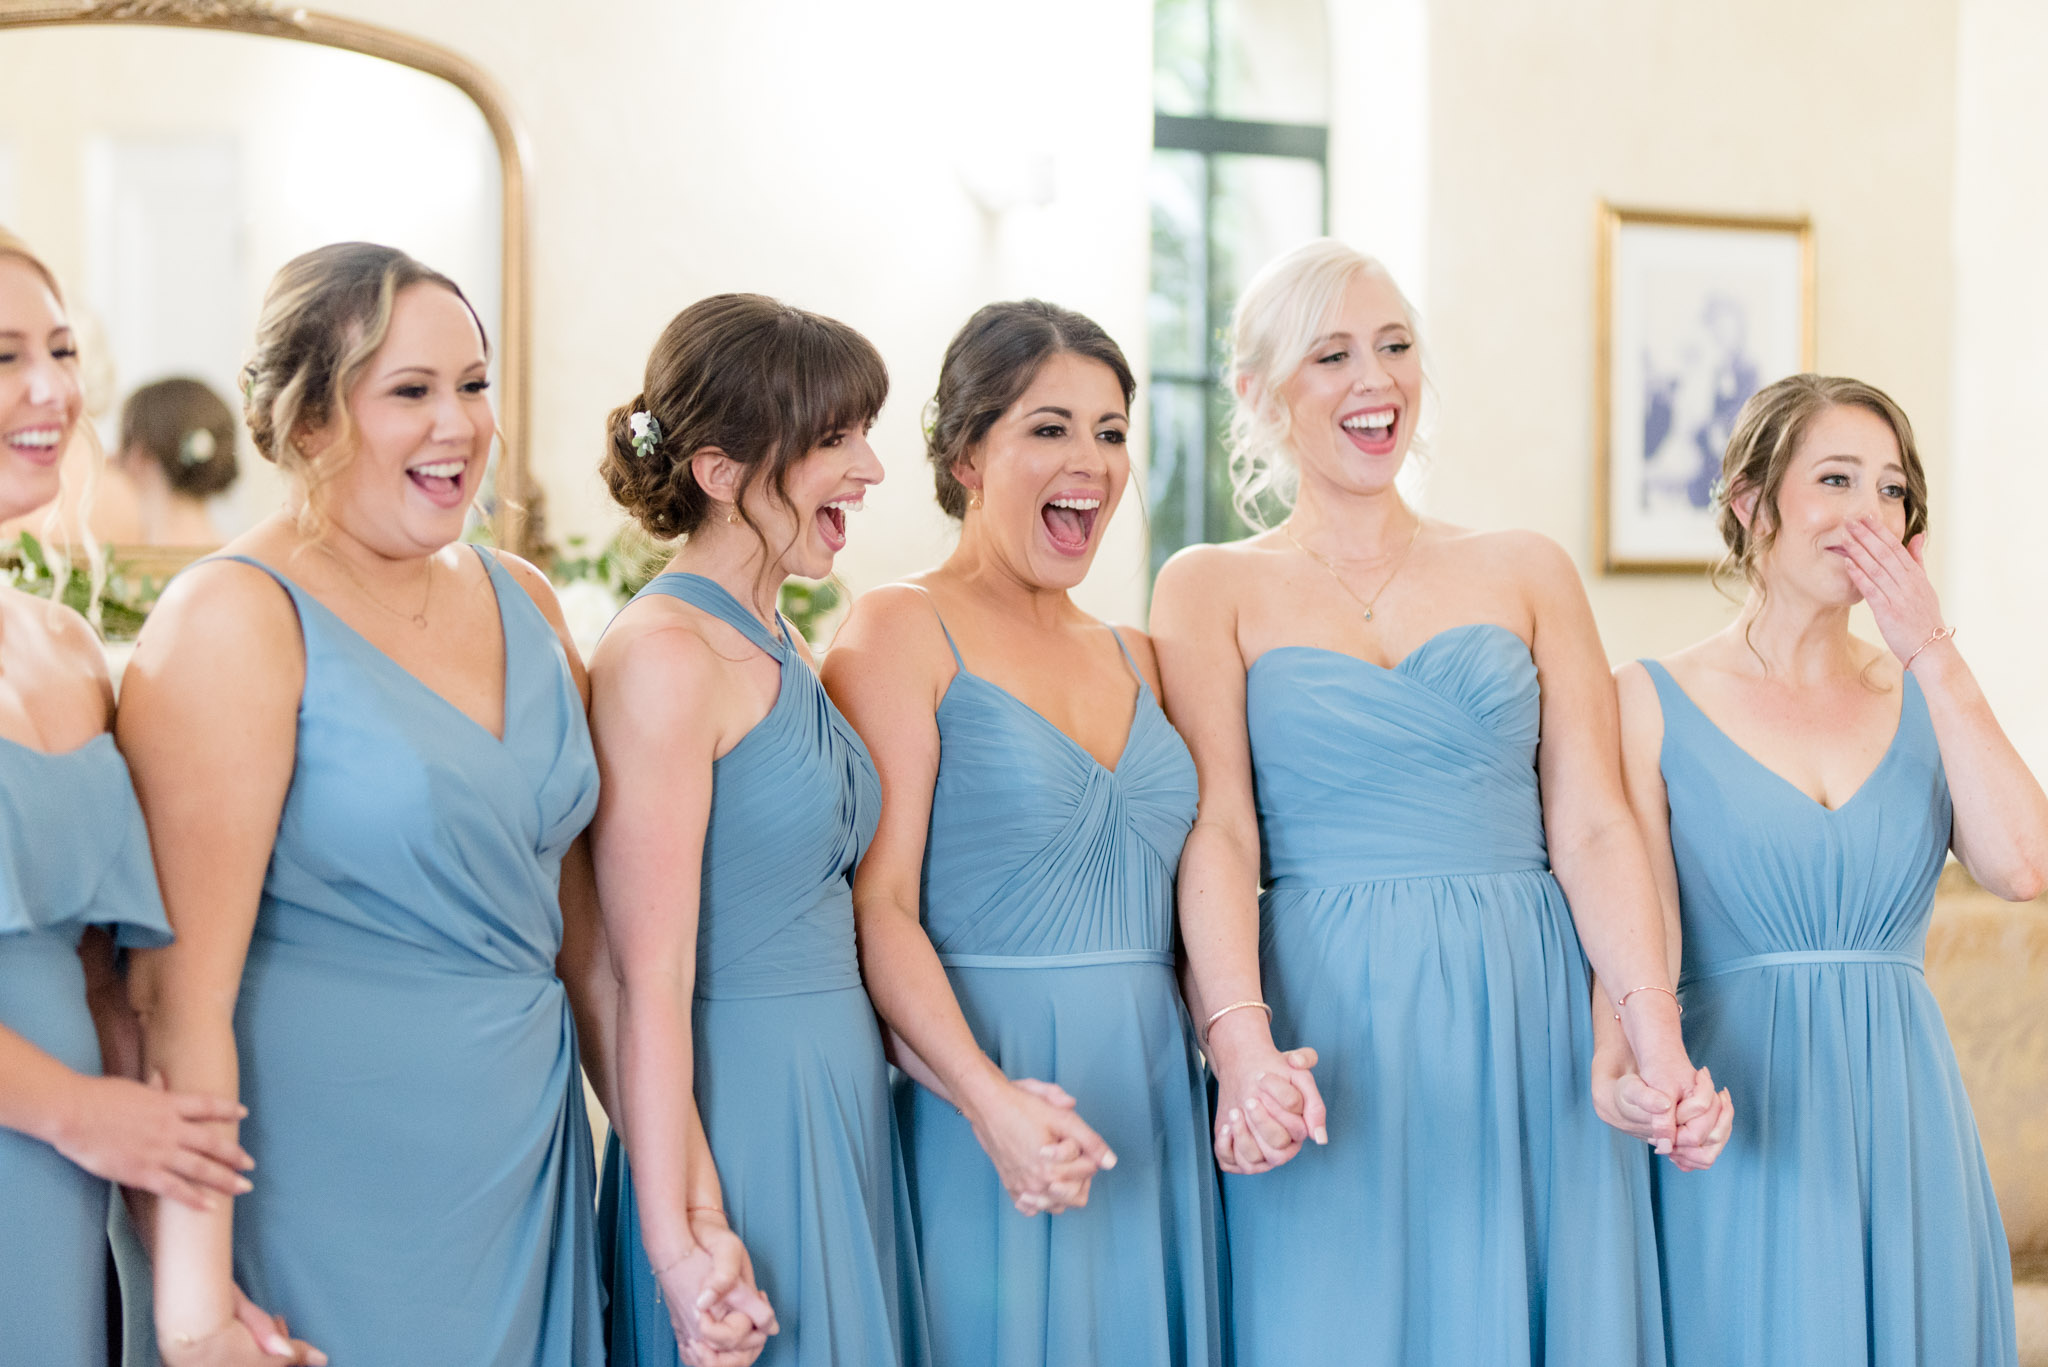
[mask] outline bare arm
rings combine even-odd
[[[592,703],[593,735],[601,777],[599,808],[590,831],[590,848],[616,992],[616,1128],[631,1160],[645,1251],[669,1302],[670,1319],[686,1356],[760,1346],[775,1324],[738,1240],[724,1224],[722,1189],[694,1095],[693,1003],[704,847],[712,804],[714,758],[738,736],[728,736],[730,677],[711,647],[684,623],[643,619],[616,627],[596,655]]]
[[[1954,639],[1930,641],[1933,632],[1944,625],[1941,607],[1923,566],[1924,534],[1905,547],[1884,527],[1867,520],[1855,526],[1849,565],[1853,582],[1864,595],[1887,645],[1902,662],[1911,659],[1934,729],[1954,808],[1952,847],[1975,879],[1988,890],[2010,901],[2032,900],[2048,889],[2048,795],[2004,732]]]
[[[175,944],[135,954],[130,987],[142,1026],[145,1069],[161,1071],[173,1088],[235,1098],[239,1088],[233,1016],[270,853],[295,762],[297,710],[305,671],[296,618],[284,593],[254,568],[224,564],[198,566],[179,579],[153,612],[125,676],[116,734],[135,779]],[[257,1350],[253,1339],[225,1357],[222,1337],[241,1343],[234,1320],[240,1303],[231,1272],[232,1212],[227,1202],[205,1213],[163,1202],[156,1219],[155,1312],[166,1361],[181,1360],[180,1345],[203,1345],[207,1361],[235,1360]]]
[[[842,627],[821,671],[830,696],[863,738],[881,776],[882,808],[878,830],[855,875],[854,902],[860,961],[868,993],[893,1037],[897,1060],[919,1081],[958,1107],[969,1120],[1019,1209],[1028,1214],[1084,1204],[1092,1173],[1115,1162],[1102,1141],[1067,1108],[1008,1079],[976,1041],[922,923],[920,881],[940,751],[936,709],[955,671],[931,608],[917,589],[891,586],[864,595]]]
[[[1196,820],[1183,850],[1177,876],[1179,925],[1185,960],[1182,982],[1190,1013],[1198,1025],[1229,1003],[1262,1001],[1259,958],[1259,842],[1246,718],[1246,667],[1237,642],[1225,551],[1199,547],[1175,557],[1161,572],[1154,590],[1151,629],[1168,715],[1194,756],[1200,794]],[[1229,1172],[1260,1172],[1291,1159],[1307,1137],[1326,1144],[1324,1108],[1310,1073],[1314,1050],[1277,1051],[1266,1011],[1238,1008],[1216,1020],[1204,1044],[1219,1081],[1215,1142],[1219,1160]]]

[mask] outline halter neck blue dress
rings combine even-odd
[[[878,823],[881,789],[868,752],[783,630],[779,640],[722,586],[697,574],[667,573],[641,590],[687,602],[732,626],[781,666],[780,691],[767,716],[714,764],[713,802],[704,850],[692,1019],[696,1097],[732,1223],[781,1325],[758,1360],[759,1367],[922,1367],[925,1332],[879,1027],[859,974],[850,878]],[[607,1145],[600,1215],[613,1361],[619,1367],[674,1367],[677,1345],[642,1241],[630,1165],[615,1133]]]
[[[122,947],[162,946],[172,939],[158,891],[146,830],[125,763],[110,734],[102,733],[76,750],[51,754],[0,739],[0,1024],[79,1073],[102,1072],[100,1044],[87,1003],[78,945],[87,926],[108,926]],[[108,1219],[111,1184],[71,1164],[48,1144],[0,1127],[0,1363],[57,1367],[104,1367],[108,1360]]]
[[[1262,981],[1280,1043],[1314,1045],[1330,1137],[1271,1173],[1224,1178],[1236,1362],[1242,1367],[1341,1362],[1354,1367],[1654,1367],[1664,1361],[1646,1147],[1601,1123],[1587,1097],[1592,1048],[1589,971],[1548,859],[1535,760],[1541,711],[1537,670],[1522,639],[1503,627],[1474,623],[1437,633],[1390,670],[1325,648],[1277,647],[1253,662],[1247,677],[1247,715],[1266,880],[1262,906]]]
[[[1120,1161],[1094,1178],[1087,1207],[1031,1218],[1016,1212],[967,1122],[947,1103],[905,1079],[898,1097],[908,1142],[919,1241],[937,1367],[1205,1367],[1222,1361],[1215,1182],[1200,1066],[1174,974],[1174,876],[1197,806],[1193,760],[1142,680],[1126,746],[1112,770],[1012,694],[968,670],[947,631],[958,669],[936,712],[942,751],[933,797],[922,890],[925,925],[977,1040],[1006,1074],[1060,1084]]]
[[[495,591],[504,641],[504,736],[502,741],[414,677],[283,574],[251,559],[285,589],[297,611],[306,656],[295,760],[248,955],[235,1021],[244,1104],[243,1144],[258,1161],[254,1191],[235,1206],[235,1270],[244,1291],[339,1363],[462,1363],[506,1367],[596,1367],[604,1361],[592,1209],[595,1181],[574,1026],[555,964],[561,941],[560,860],[594,813],[598,779],[582,704],[556,635],[534,602],[489,552],[478,551]]]
[[[1897,734],[1875,771],[1841,808],[1828,810],[1740,749],[1698,708],[1660,663],[1643,661],[1658,691],[1665,725],[1661,756],[1681,898],[1684,1023],[1693,1054],[1735,1097],[1735,1129],[1713,1169],[1688,1175],[1659,1164],[1655,1184],[1674,1365],[1744,1363],[1767,1367],[2011,1367],[2017,1357],[2009,1249],[1949,1036],[1922,972],[1925,939],[1953,816],[1940,752],[1917,680],[1907,673]]]

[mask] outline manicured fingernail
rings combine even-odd
[[[1249,1098],[1245,1104],[1246,1111],[1256,1111],[1261,1109],[1261,1102],[1256,1098]]]
[[[1111,1151],[1105,1151],[1105,1155],[1103,1160],[1100,1165],[1102,1169],[1106,1170],[1114,1168],[1117,1162],[1116,1155]]]
[[[290,1357],[292,1351],[289,1343],[285,1340],[276,1336],[272,1336],[265,1345],[266,1350],[274,1356],[285,1357]]]
[[[1314,1129],[1314,1138],[1316,1143],[1320,1145],[1326,1145],[1328,1140],[1326,1127],[1319,1126]]]
[[[237,1194],[245,1194],[253,1190],[253,1183],[246,1178],[237,1178],[236,1188]]]
[[[707,1310],[714,1302],[714,1297],[708,1289],[700,1293],[696,1301],[696,1307],[700,1310]]]

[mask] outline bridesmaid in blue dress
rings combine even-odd
[[[1682,928],[1687,1038],[1742,1100],[1732,1139],[1710,1173],[1658,1172],[1655,1190],[1674,1366],[2011,1367],[2017,1356],[2008,1246],[1950,1041],[1921,969],[1936,882],[1950,848],[1989,891],[2020,901],[2048,887],[2048,799],[2002,731],[1957,647],[1922,565],[1927,486],[1908,419],[1882,392],[1854,380],[1800,375],[1765,388],[1747,404],[1723,460],[1721,530],[1750,596],[1733,625],[1676,655],[1619,670],[1626,778],[1669,914]],[[1881,648],[1850,634],[1850,609],[1867,603],[1885,644]]]
[[[1192,761],[1156,702],[1156,671],[1145,635],[1108,628],[1072,603],[1128,481],[1129,370],[1112,340],[1082,316],[1034,301],[985,307],[955,337],[943,365],[929,446],[942,508],[963,522],[958,547],[942,566],[862,597],[825,663],[825,681],[874,751],[884,790],[881,828],[860,872],[855,897],[869,986],[909,1080],[899,1089],[935,1362],[943,1367],[1202,1367],[1222,1362],[1215,1192],[1199,1066],[1174,974],[1173,877],[1196,804]]]
[[[874,830],[881,796],[865,748],[823,692],[805,646],[776,611],[786,577],[827,577],[866,491],[883,473],[865,435],[886,397],[887,375],[873,346],[846,325],[755,295],[718,295],[687,308],[669,324],[650,355],[643,393],[612,414],[604,474],[617,500],[657,539],[684,538],[665,568],[616,619],[593,657],[593,726],[605,789],[592,835],[602,901],[622,993],[617,1062],[622,1109],[606,1156],[600,1224],[615,1365],[710,1367],[923,1364],[924,1338],[882,1043],[856,958],[850,876]]]
[[[270,287],[244,383],[252,437],[293,481],[293,503],[175,581],[150,619],[124,680],[117,732],[133,767],[177,944],[139,957],[136,986],[148,1059],[176,1083],[240,1094],[251,1110],[243,1133],[260,1166],[255,1192],[216,1212],[158,1210],[155,1283],[158,1342],[167,1365],[269,1361],[236,1309],[250,1298],[343,1363],[460,1362],[506,1367],[594,1367],[604,1360],[594,1237],[594,1170],[566,975],[594,1025],[608,1016],[583,831],[597,798],[578,664],[546,582],[523,561],[456,541],[485,470],[494,432],[483,331],[455,285],[395,250],[361,243],[322,248],[289,262]]]
[[[165,944],[170,938],[128,769],[110,736],[112,690],[96,636],[78,613],[10,587],[0,587],[0,1231],[0,1362],[55,1367],[103,1367],[109,1360],[107,1224],[111,1181],[204,1207],[212,1190],[231,1196],[247,1189],[248,1156],[215,1124],[241,1115],[233,1101],[148,1088],[119,1072],[136,1064],[135,1025],[115,969],[115,948]],[[55,281],[26,245],[0,229],[0,523],[35,512],[58,497],[61,460],[77,433],[82,404],[76,346]]]
[[[1381,266],[1327,239],[1276,260],[1250,286],[1237,311],[1235,452],[1245,502],[1293,499],[1288,520],[1250,540],[1183,551],[1159,575],[1152,614],[1170,716],[1188,738],[1201,779],[1201,808],[1179,876],[1189,973],[1218,1083],[1216,1129],[1232,1280],[1232,1340],[1240,1367],[1316,1362],[1597,1367],[1662,1363],[1663,1344],[1646,1149],[1600,1121],[1586,1097],[1594,1050],[1587,957],[1615,984],[1625,1026],[1666,1109],[1658,1147],[1671,1147],[1677,1122],[1711,1129],[1726,1104],[1686,1059],[1646,862],[1619,785],[1614,697],[1592,615],[1568,557],[1533,533],[1473,533],[1418,516],[1394,486],[1418,417],[1423,382],[1412,312]],[[1274,1037],[1314,1045],[1314,1076],[1274,1047]]]

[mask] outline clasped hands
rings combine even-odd
[[[1220,1169],[1228,1174],[1247,1175],[1269,1171],[1292,1159],[1305,1143],[1327,1144],[1326,1109],[1311,1072],[1319,1059],[1315,1050],[1305,1046],[1282,1052],[1274,1045],[1269,1023],[1255,1012],[1243,1011],[1216,1020],[1206,1042],[1209,1062],[1218,1084],[1214,1121],[1214,1150]]]
[[[1626,1040],[1618,1038],[1596,1048],[1592,1070],[1592,1097],[1598,1117],[1614,1128],[1651,1144],[1659,1155],[1668,1157],[1682,1171],[1701,1171],[1711,1166],[1727,1143],[1732,1129],[1734,1109],[1729,1091],[1717,1089],[1707,1068],[1694,1069],[1682,1053],[1656,1067],[1641,1067]]]
[[[722,1211],[703,1207],[691,1209],[687,1218],[694,1247],[655,1264],[660,1297],[667,1308],[684,1367],[749,1367],[761,1353],[768,1337],[780,1331],[773,1309],[756,1284],[750,1257]]]
[[[1023,1215],[1054,1214],[1086,1205],[1095,1173],[1113,1168],[1118,1160],[1108,1145],[1078,1114],[1075,1099],[1056,1084],[1032,1078],[1009,1079],[998,1074],[961,1099],[961,1111],[993,1165],[1015,1208]]]

